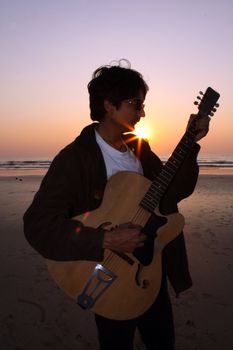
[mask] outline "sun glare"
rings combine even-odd
[[[149,133],[147,129],[144,127],[146,126],[138,125],[135,127],[134,134],[136,134],[138,138],[148,139],[149,137]]]

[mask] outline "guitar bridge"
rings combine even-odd
[[[114,281],[117,277],[114,273],[106,268],[100,264],[97,264],[92,274],[88,280],[84,288],[82,293],[78,296],[77,301],[77,302],[82,308],[86,309],[90,309],[95,303],[98,299],[105,291]]]

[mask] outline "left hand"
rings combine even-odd
[[[195,125],[195,129],[197,132],[195,140],[196,142],[206,136],[209,130],[209,123],[211,118],[208,116],[199,114],[198,118],[197,115],[193,114],[191,114],[188,122],[187,127],[188,128],[193,119],[197,118]]]

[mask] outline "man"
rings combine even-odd
[[[144,102],[148,88],[141,74],[131,69],[120,66],[102,66],[94,72],[92,79],[88,85],[90,100],[91,119],[96,122],[86,127],[76,139],[62,150],[54,159],[31,205],[24,215],[25,235],[30,244],[43,256],[48,259],[64,261],[79,260],[102,261],[105,248],[126,253],[143,246],[146,236],[141,233],[141,227],[128,223],[124,223],[113,230],[109,231],[103,228],[96,228],[88,227],[71,218],[78,215],[98,208],[101,203],[108,178],[120,171],[126,170],[142,174],[152,181],[162,168],[162,161],[152,152],[147,141],[142,141],[139,153],[137,140],[124,133],[133,131],[136,123],[145,116],[144,107]],[[146,349],[174,349],[174,329],[171,304],[167,291],[167,275],[176,293],[180,292],[190,287],[192,283],[189,273],[183,234],[181,232],[178,237],[167,245],[163,251],[162,264],[163,271],[160,292],[152,306],[142,315],[135,319],[123,321],[110,320],[99,315],[95,316],[101,350],[133,349],[134,329],[138,328]],[[200,146],[196,143],[193,149],[183,163],[160,203],[160,209],[163,214],[169,214],[177,211],[177,203],[182,199],[190,195],[194,189],[198,174],[198,168],[196,159]],[[196,142],[208,133],[209,118],[204,116],[196,122]]]

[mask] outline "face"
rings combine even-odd
[[[114,105],[110,104],[112,108],[107,109],[107,116],[111,122],[115,124],[115,125],[122,133],[124,132],[133,131],[137,122],[139,122],[141,117],[145,117],[144,104],[144,95],[140,92],[136,97],[127,100],[123,100],[119,108],[117,109]]]

